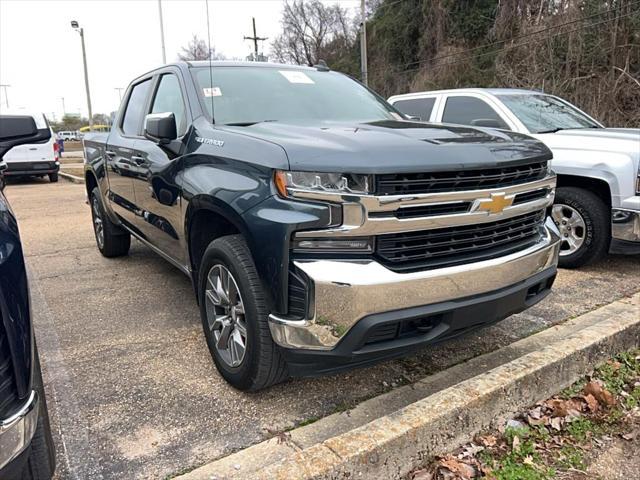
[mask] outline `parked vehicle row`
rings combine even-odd
[[[606,252],[640,254],[640,129],[618,129],[606,128],[596,120],[562,99],[536,91],[515,89],[458,89],[452,90],[414,93],[390,97],[389,102],[404,113],[423,121],[489,127],[527,134],[545,143],[553,153],[552,167],[559,180],[552,216],[561,233],[560,267],[579,267],[601,258]]]
[[[475,330],[530,307],[545,297],[553,284],[561,241],[557,225],[549,218],[557,180],[550,168],[551,152],[542,142],[521,133],[450,125],[428,125],[410,120],[358,82],[321,66],[313,68],[273,64],[218,62],[190,62],[164,66],[132,81],[110,133],[84,136],[86,182],[98,250],[106,257],[126,256],[133,235],[190,277],[200,309],[205,338],[220,374],[237,389],[262,389],[293,375],[316,375],[407,354],[418,348]]]
[[[23,145],[47,145],[52,135],[51,130],[40,115],[25,115],[15,116],[1,115],[0,120],[0,480],[47,480],[52,477],[55,467],[55,455],[42,379],[40,364],[33,329],[27,278],[21,242],[16,219],[6,199],[1,191],[4,187],[4,174],[11,170],[4,158]]]

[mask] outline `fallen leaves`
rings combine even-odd
[[[585,395],[591,395],[603,406],[610,407],[615,405],[615,399],[613,395],[604,387],[602,383],[596,380],[592,380],[584,387],[584,391]]]

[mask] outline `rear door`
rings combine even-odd
[[[127,225],[132,226],[136,218],[135,196],[132,177],[139,174],[140,170],[135,159],[135,143],[142,138],[142,121],[148,105],[152,82],[152,78],[146,78],[131,86],[127,94],[123,112],[118,119],[108,138],[106,153],[106,159],[109,187],[108,197],[113,210]]]
[[[182,265],[187,264],[183,253],[187,249],[180,248],[182,225],[180,186],[176,177],[180,170],[178,164],[184,150],[188,127],[191,123],[191,115],[188,108],[182,76],[178,69],[169,68],[159,73],[155,80],[150,104],[146,113],[174,113],[178,138],[168,145],[160,147],[157,143],[145,138],[139,139],[136,143],[135,149],[136,175],[132,176],[137,208],[141,214],[136,219],[136,226],[144,235],[146,240]]]

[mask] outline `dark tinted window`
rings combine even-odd
[[[410,116],[419,117],[423,121],[429,121],[433,107],[435,103],[435,98],[421,98],[419,99],[414,99],[400,100],[394,103],[394,106],[403,113]]]
[[[142,117],[144,113],[145,102],[151,83],[150,78],[134,86],[129,99],[122,124],[122,130],[127,135],[138,135]]]
[[[170,112],[174,114],[176,122],[178,136],[182,136],[186,131],[186,126],[185,107],[178,79],[174,74],[164,74],[161,79],[157,89],[152,108],[151,113],[161,113]]]
[[[448,97],[447,99],[443,115],[442,122],[466,125],[485,126],[508,129],[508,126],[499,116],[492,107],[482,100],[473,97],[463,96]]]

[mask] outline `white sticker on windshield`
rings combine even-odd
[[[309,84],[314,84],[315,82],[302,71],[286,70],[280,70],[279,73],[285,77],[290,83]]]
[[[222,96],[221,88],[217,87],[213,87],[211,88],[203,88],[203,92],[205,97],[215,97]]]

